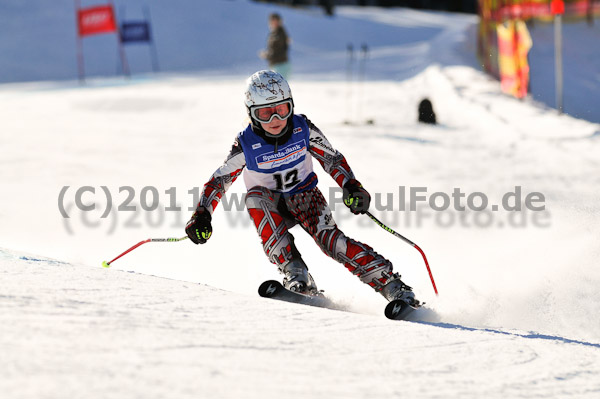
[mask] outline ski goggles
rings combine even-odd
[[[281,120],[287,119],[292,113],[293,108],[291,99],[288,99],[283,101],[276,103],[263,106],[251,107],[251,113],[252,117],[260,122],[265,123],[269,123],[276,117]]]

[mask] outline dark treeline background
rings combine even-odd
[[[336,5],[350,5],[367,6],[390,7],[404,7],[417,9],[438,10],[442,10],[454,12],[473,13],[477,13],[477,4],[476,0],[253,0],[257,1],[284,4],[292,6],[302,6],[317,5],[322,7],[328,15],[334,15],[334,9]]]

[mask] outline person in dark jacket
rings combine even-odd
[[[291,67],[289,62],[288,53],[290,42],[289,37],[285,29],[280,15],[276,13],[269,14],[269,23],[270,33],[267,39],[267,46],[266,50],[261,51],[260,56],[267,60],[270,69],[279,73],[285,78],[289,79]]]

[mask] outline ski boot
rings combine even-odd
[[[402,301],[411,306],[416,307],[420,305],[419,301],[416,299],[411,287],[403,283],[400,279],[400,275],[397,273],[390,275],[390,280],[386,284],[381,290],[381,294],[390,302],[397,300]]]
[[[320,294],[312,277],[308,271],[307,266],[301,258],[293,259],[286,264],[279,267],[280,272],[284,275],[283,286],[287,289],[291,291],[307,295],[315,296],[319,296]]]

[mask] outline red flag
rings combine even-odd
[[[116,32],[117,28],[115,20],[112,6],[107,5],[105,6],[97,6],[78,10],[78,22],[79,36],[84,36],[105,33]]]
[[[552,0],[551,3],[551,10],[552,14],[556,15],[560,15],[564,14],[565,10],[565,5],[563,0]]]

